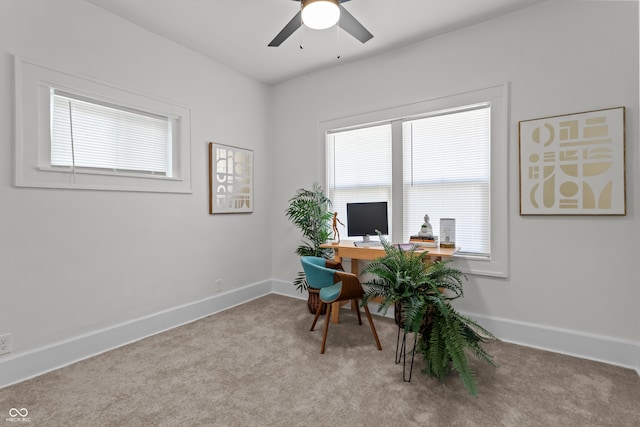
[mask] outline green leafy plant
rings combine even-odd
[[[302,243],[297,247],[296,252],[299,256],[314,256],[328,258],[332,257],[332,250],[328,248],[321,248],[320,246],[331,238],[331,227],[330,222],[334,214],[329,210],[331,206],[331,201],[325,194],[320,184],[315,182],[311,190],[301,188],[297,190],[295,195],[289,201],[289,205],[286,211],[286,216],[297,227],[302,231]],[[300,292],[309,288],[305,277],[304,272],[299,272],[294,284]]]
[[[457,312],[450,302],[463,296],[463,281],[467,278],[460,270],[449,266],[450,261],[439,261],[431,262],[425,259],[429,254],[425,251],[417,251],[415,246],[410,250],[405,251],[381,238],[385,253],[383,257],[374,260],[363,269],[362,273],[371,273],[376,277],[366,282],[366,291],[363,304],[373,297],[381,297],[381,302],[378,311],[386,312],[392,304],[396,309],[396,321],[405,331],[418,334],[417,351],[421,352],[426,365],[423,372],[431,376],[444,379],[452,369],[457,371],[464,385],[472,395],[477,395],[477,380],[469,365],[467,351],[495,367],[493,359],[480,345],[487,339],[496,339],[491,333],[471,319]]]

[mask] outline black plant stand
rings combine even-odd
[[[396,364],[403,363],[403,382],[410,382],[412,374],[413,367],[418,334],[413,333],[414,337],[413,347],[409,350],[407,350],[407,333],[404,328],[399,326],[398,328],[397,341],[395,361]],[[407,377],[407,363],[406,356],[409,351],[411,355],[410,368],[409,366],[408,380]],[[401,331],[402,333],[402,339],[401,336]]]

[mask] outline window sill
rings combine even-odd
[[[37,170],[44,172],[51,172],[62,173],[73,176],[74,175],[91,175],[123,177],[141,179],[154,179],[172,181],[184,181],[183,179],[176,177],[169,177],[162,175],[157,175],[150,173],[142,173],[114,171],[94,169],[76,168],[74,173],[73,168],[67,167],[39,166]]]

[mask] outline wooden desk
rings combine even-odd
[[[342,240],[339,244],[327,243],[321,245],[322,248],[329,248],[334,250],[334,257],[335,261],[340,262],[346,258],[351,260],[351,273],[355,274],[359,276],[359,269],[358,260],[372,260],[384,256],[385,252],[383,246],[356,247],[353,241],[346,241]],[[427,258],[434,261],[452,257],[457,248],[421,247],[418,249],[428,252]],[[341,303],[334,303],[331,314],[333,323],[339,323],[339,310]]]

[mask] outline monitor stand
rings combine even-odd
[[[364,235],[362,241],[355,241],[354,244],[357,247],[375,247],[382,246],[382,243],[379,241],[373,241],[370,239],[370,235]]]

